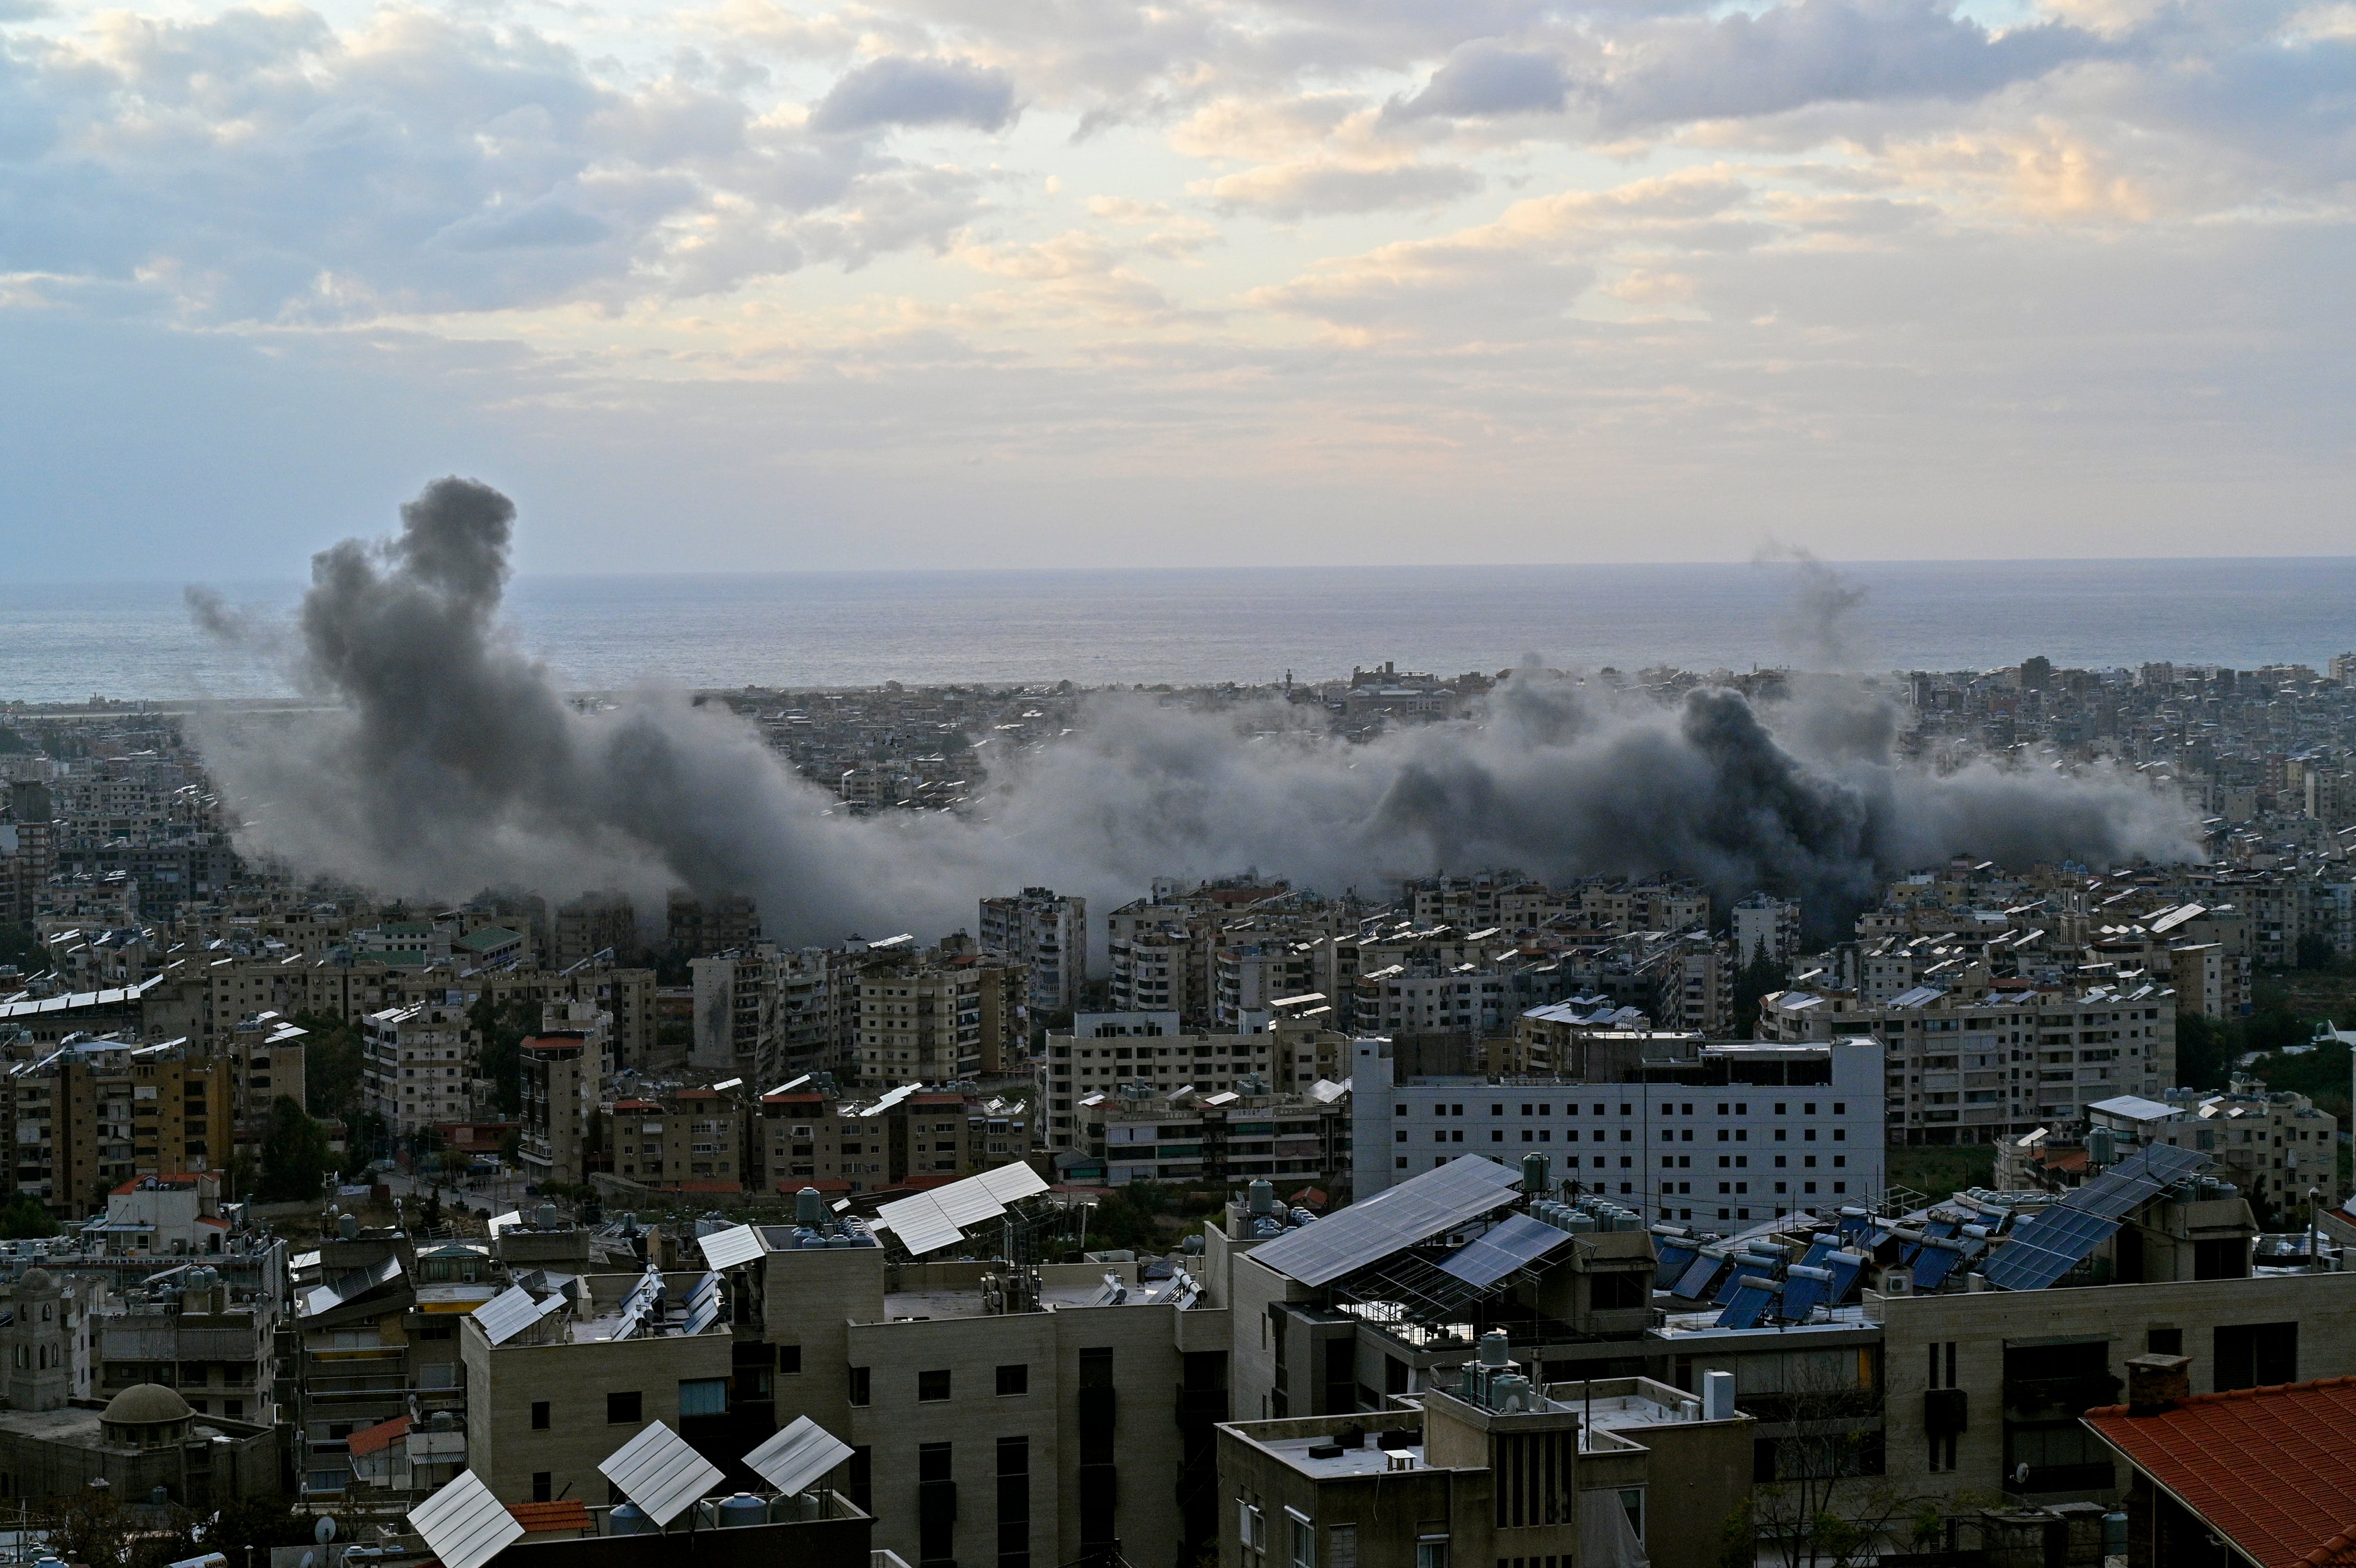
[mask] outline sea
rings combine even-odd
[[[2040,653],[2061,667],[2113,667],[2162,661],[2244,667],[2325,661],[2356,647],[2356,557],[1934,562],[1151,569],[519,577],[505,608],[510,635],[575,690],[614,690],[649,680],[695,687],[846,688],[884,683],[1248,684],[1330,678],[1384,663],[1444,676],[1532,664],[1558,668],[1945,670],[1996,668]],[[241,699],[293,695],[283,663],[209,640],[187,611],[180,582],[0,583],[0,701]],[[208,583],[266,624],[293,612],[300,582]]]

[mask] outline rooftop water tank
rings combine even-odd
[[[748,1494],[740,1492],[722,1500],[716,1507],[717,1523],[723,1528],[762,1524],[768,1521],[769,1509],[766,1501]]]
[[[543,1203],[536,1210],[535,1223],[538,1229],[553,1230],[558,1227],[560,1217],[558,1208],[552,1203]]]
[[[1546,1192],[1549,1187],[1549,1159],[1545,1154],[1529,1153],[1523,1156],[1521,1161],[1523,1192],[1533,1195]]]
[[[607,1533],[614,1535],[631,1535],[656,1532],[657,1528],[652,1520],[633,1504],[626,1502],[612,1508],[607,1520]]]
[[[1273,1184],[1265,1179],[1255,1179],[1248,1186],[1248,1212],[1256,1216],[1270,1215],[1274,1209]]]
[[[823,1223],[826,1218],[825,1200],[814,1187],[805,1186],[797,1192],[795,1219],[798,1225],[815,1226]]]
[[[1483,1335],[1479,1342],[1479,1363],[1485,1367],[1505,1367],[1510,1360],[1507,1335],[1501,1329],[1493,1329]]]

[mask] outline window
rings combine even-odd
[[[1028,1568],[1030,1505],[1029,1491],[1029,1444],[1026,1435],[997,1439],[998,1568]]]
[[[1419,1539],[1416,1550],[1416,1568],[1449,1568],[1449,1539],[1444,1536]]]
[[[610,1392],[606,1395],[607,1421],[609,1424],[634,1424],[641,1423],[642,1396],[639,1392]]]
[[[550,1401],[532,1402],[530,1408],[530,1425],[532,1430],[548,1430],[551,1426],[551,1409]]]
[[[946,1369],[919,1371],[917,1381],[917,1397],[920,1402],[943,1402],[951,1398],[951,1371]]]
[[[798,1345],[776,1346],[777,1371],[781,1374],[799,1374],[802,1370],[802,1348]]]
[[[1620,1489],[1617,1496],[1626,1515],[1630,1528],[1639,1544],[1643,1543],[1644,1533],[1644,1490],[1640,1488]]]
[[[1315,1532],[1313,1521],[1288,1509],[1290,1541],[1290,1568],[1315,1568]]]
[[[2217,1392],[2276,1385],[2297,1381],[2297,1323],[2281,1323],[2218,1327],[2213,1330],[2214,1387]]]
[[[531,1500],[536,1503],[552,1501],[552,1472],[534,1472],[531,1477]]]
[[[870,1369],[863,1366],[849,1367],[849,1404],[862,1407],[870,1404]]]
[[[694,1416],[724,1415],[727,1410],[728,1380],[724,1378],[680,1381],[678,1413],[682,1419]]]
[[[2147,1334],[2147,1354],[2179,1356],[2183,1354],[2183,1330],[2179,1328],[2152,1328]]]
[[[1028,1392],[1028,1364],[1008,1364],[996,1367],[996,1393],[1001,1396],[1021,1395]]]
[[[1253,1552],[1265,1552],[1264,1520],[1260,1509],[1245,1499],[1238,1499],[1238,1532],[1240,1544],[1244,1550]]]
[[[854,1447],[849,1461],[849,1499],[863,1511],[872,1513],[872,1448],[862,1445]]]

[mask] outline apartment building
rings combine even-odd
[[[1877,1008],[1859,1006],[1853,994],[1787,989],[1762,1000],[1760,1038],[1786,1042],[1869,1033],[1887,1050],[1888,1137],[1893,1143],[1969,1143],[2025,1135],[2042,1125],[2083,1121],[2088,1104],[2126,1093],[2156,1099],[2175,1077],[2176,1007],[2172,990],[2146,981],[2086,987],[1995,980],[1983,990],[1950,991],[1925,986]]]
[[[935,1186],[1021,1157],[1028,1147],[1034,1122],[1025,1107],[946,1091],[896,1090],[873,1101],[841,1097],[818,1089],[791,1085],[762,1095],[755,1133],[765,1183],[774,1190],[791,1193],[808,1186],[830,1198],[912,1185]]]
[[[693,1031],[689,1064],[693,1071],[715,1076],[742,1075],[757,1078],[772,1068],[776,1026],[778,952],[773,946],[759,944],[696,957],[691,961],[694,996]]]
[[[2238,1074],[2222,1094],[2172,1088],[2166,1096],[2167,1105],[2181,1116],[2184,1125],[2153,1129],[2143,1136],[2194,1148],[2214,1157],[2217,1175],[2231,1181],[2264,1213],[2287,1220],[2303,1214],[2311,1199],[2319,1211],[2338,1209],[2344,1191],[2339,1170],[2337,1117],[2315,1106],[2308,1096],[2288,1092],[2270,1092],[2263,1081]]]
[[[1352,1170],[1351,1142],[1353,1128],[1346,1088],[1328,1082],[1308,1093],[1187,1090],[1162,1097],[1134,1088],[1085,1096],[1077,1103],[1073,1153],[1093,1162],[1093,1170],[1076,1161],[1066,1168],[1066,1179],[1119,1186],[1141,1179],[1202,1185],[1241,1184],[1265,1177],[1291,1188],[1305,1181],[1333,1196],[1347,1193]]]
[[[1780,900],[1762,892],[1755,892],[1733,904],[1729,914],[1737,965],[1748,965],[1762,957],[1772,964],[1785,965],[1800,951],[1801,907],[1797,901]]]
[[[675,889],[668,897],[666,912],[667,942],[672,952],[693,956],[749,948],[763,941],[760,917],[755,901],[748,896],[736,894],[697,895]]]
[[[632,1096],[615,1101],[611,1112],[613,1176],[654,1194],[723,1195],[743,1192],[755,1175],[751,1164],[748,1111],[739,1095],[719,1088],[697,1087],[670,1090],[658,1097]]]
[[[1183,1033],[1176,1012],[1143,1011],[1116,1014],[1082,1014],[1076,1017],[1071,1033],[1051,1033],[1036,1074],[1045,1144],[1053,1151],[1076,1150],[1079,1099],[1134,1083],[1163,1096],[1188,1088],[1208,1093],[1242,1089],[1247,1080],[1267,1090],[1304,1091],[1321,1080],[1339,1082],[1349,1038],[1308,1019],[1276,1019],[1269,1029],[1251,1034]]]
[[[1028,1008],[1039,1018],[1074,1010],[1087,976],[1087,931],[1085,898],[1058,896],[1049,888],[1025,888],[1020,895],[985,899],[980,901],[977,937],[983,951],[1007,955],[1028,967]]]
[[[589,1134],[597,1108],[596,1054],[587,1032],[545,1031],[520,1042],[520,1089],[519,1160],[527,1177],[536,1182],[580,1183],[586,1179]]]
[[[1209,1424],[1224,1415],[1230,1315],[1207,1308],[1183,1281],[1141,1282],[1135,1264],[1012,1265],[1002,1260],[894,1264],[873,1244],[802,1248],[780,1227],[762,1230],[764,1255],[729,1275],[752,1277],[776,1423],[806,1414],[854,1446],[844,1489],[878,1520],[876,1541],[913,1564],[996,1563],[1001,1568],[1051,1568],[1115,1550],[1139,1568],[1185,1568],[1215,1539],[1216,1477]]]
[[[660,1421],[722,1466],[734,1466],[766,1431],[740,1445],[731,1413],[735,1337],[727,1310],[694,1312],[695,1295],[710,1277],[701,1271],[665,1274],[584,1274],[572,1292],[527,1294],[526,1323],[496,1340],[491,1330],[509,1327],[506,1317],[470,1314],[459,1326],[467,1467],[500,1500],[516,1504],[573,1499],[601,1505],[623,1500],[598,1466],[648,1424]]]
[[[41,1199],[60,1221],[79,1220],[105,1210],[109,1190],[143,1176],[227,1168],[235,1134],[233,1065],[227,1057],[202,1057],[180,1040],[149,1045],[104,1038],[75,1038],[37,1060],[16,1061],[8,1070],[5,1119],[13,1150],[13,1188]]]
[[[476,1113],[480,1058],[463,1006],[446,1001],[381,1009],[363,1019],[361,1092],[365,1110],[382,1118],[397,1139],[423,1133],[437,1124],[471,1120]]]
[[[862,965],[856,977],[857,1013],[853,1051],[861,1082],[876,1087],[976,1079],[982,1069],[982,976],[971,967],[937,968],[886,957]]]
[[[640,944],[633,905],[627,895],[618,891],[589,892],[559,906],[552,916],[552,966],[561,971],[584,964],[626,962],[635,957]]]
[[[1513,1360],[1500,1341],[1455,1391],[1395,1395],[1381,1411],[1222,1424],[1220,1428],[1221,1567],[1436,1568],[1444,1563],[1700,1563],[1717,1560],[1726,1523],[1749,1499],[1757,1420],[1723,1399],[1714,1411],[1694,1395],[1640,1376],[1547,1385],[1538,1368]]]
[[[1370,1039],[1353,1042],[1354,1189],[1358,1200],[1470,1155],[1506,1163],[1536,1152],[1559,1161],[1562,1179],[1658,1221],[1742,1225],[1877,1199],[1884,1187],[1882,1046],[1869,1036],[1806,1043],[1666,1041],[1634,1036],[1605,1077],[1398,1076],[1392,1042]]]
[[[226,1276],[200,1261],[165,1282],[134,1288],[128,1296],[112,1300],[87,1325],[96,1393],[84,1396],[109,1399],[139,1383],[176,1389],[197,1416],[220,1415],[268,1427],[281,1418],[275,1386],[277,1339],[283,1308],[275,1296],[234,1289]]]

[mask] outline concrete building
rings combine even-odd
[[[545,1031],[520,1042],[520,1129],[518,1157],[525,1174],[535,1182],[580,1183],[585,1179],[589,1130],[597,1110],[596,1053],[592,1033]]]
[[[1801,909],[1797,901],[1779,900],[1762,892],[1755,892],[1733,904],[1730,912],[1735,960],[1739,968],[1763,957],[1772,964],[1785,965],[1798,953],[1801,930]]]
[[[1087,1159],[1064,1165],[1063,1180],[1119,1186],[1141,1179],[1231,1187],[1266,1177],[1291,1190],[1304,1182],[1335,1195],[1347,1192],[1352,1171],[1349,1091],[1330,1082],[1308,1094],[1223,1090],[1158,1096],[1133,1089],[1085,1096],[1077,1102],[1073,1154]]]
[[[618,891],[589,892],[557,908],[553,915],[552,966],[559,970],[601,961],[609,964],[635,960],[640,944],[633,905],[627,895]]]
[[[744,1192],[752,1175],[748,1109],[740,1095],[715,1087],[674,1089],[658,1097],[633,1096],[616,1101],[611,1108],[612,1177],[624,1186],[659,1194],[725,1196]]]
[[[144,1500],[157,1492],[184,1508],[207,1512],[238,1499],[273,1496],[279,1486],[278,1444],[271,1427],[221,1417],[201,1417],[172,1389],[145,1383],[119,1392],[100,1410],[87,1404],[0,1411],[0,1489],[16,1499],[85,1496],[92,1481],[103,1478],[113,1496]]]
[[[981,900],[977,933],[982,950],[1006,955],[1025,965],[1029,972],[1029,1009],[1037,1018],[1076,1009],[1087,975],[1087,931],[1085,898],[1060,897],[1048,888],[1025,888],[1020,895]]]
[[[446,1002],[386,1008],[369,1015],[363,1023],[362,1101],[365,1110],[382,1117],[395,1138],[423,1133],[435,1124],[468,1120],[474,1113],[480,1057],[464,1008]]]
[[[1353,1043],[1354,1191],[1360,1201],[1411,1176],[1472,1154],[1505,1163],[1537,1152],[1558,1161],[1563,1179],[1661,1221],[1736,1226],[1879,1198],[1884,1183],[1880,1044],[1869,1037],[1806,1043],[1676,1041],[1654,1057],[1649,1036],[1633,1036],[1608,1072],[1585,1078],[1397,1077],[1392,1042],[1363,1040]]]
[[[894,1264],[874,1245],[803,1249],[783,1227],[763,1229],[764,1255],[729,1274],[753,1280],[752,1307],[773,1367],[740,1366],[738,1386],[770,1390],[769,1419],[781,1424],[805,1413],[854,1446],[843,1489],[878,1520],[876,1541],[913,1563],[983,1563],[1050,1568],[1115,1550],[1139,1568],[1186,1568],[1215,1540],[1215,1463],[1210,1424],[1225,1415],[1229,1315],[1194,1301],[1179,1282],[1141,1283],[1135,1264],[1086,1264],[1013,1268],[996,1261]]]
[[[1270,1029],[1252,1034],[1182,1032],[1176,1012],[1152,1011],[1076,1015],[1071,1033],[1051,1033],[1036,1072],[1045,1146],[1053,1152],[1071,1151],[1079,1146],[1079,1100],[1135,1085],[1162,1096],[1188,1088],[1210,1094],[1241,1090],[1247,1081],[1260,1086],[1258,1092],[1305,1092],[1320,1081],[1337,1082],[1347,1075],[1348,1036],[1319,1026],[1316,1018],[1278,1018]]]
[[[37,1060],[19,1061],[8,1069],[5,1123],[12,1136],[14,1188],[41,1199],[60,1221],[76,1221],[105,1209],[109,1192],[137,1177],[221,1169],[229,1163],[235,1131],[233,1063],[227,1056],[205,1056],[180,1040],[144,1045],[126,1040],[72,1037]]]
[[[1698,1398],[1641,1377],[1539,1386],[1499,1348],[1495,1371],[1466,1379],[1461,1391],[1395,1396],[1381,1412],[1230,1424],[1220,1426],[1221,1568],[1444,1568],[1451,1563],[1679,1564],[1715,1562],[1726,1523],[1750,1493],[1755,1419],[1731,1407],[1707,1415]]]
[[[725,1311],[699,1322],[689,1316],[689,1304],[704,1274],[584,1275],[573,1291],[540,1299],[553,1308],[495,1344],[481,1317],[469,1315],[459,1327],[458,1349],[464,1367],[467,1467],[502,1500],[516,1503],[576,1499],[600,1505],[621,1501],[597,1466],[649,1423],[661,1421],[723,1467],[734,1464],[753,1444],[737,1447],[730,1414],[734,1335]]]
[[[1758,1032],[1762,1040],[1791,1041],[1869,1033],[1887,1050],[1887,1136],[1892,1144],[1979,1143],[2083,1118],[2085,1105],[2126,1093],[2156,1099],[2176,1076],[2176,1006],[2171,990],[2147,982],[2089,987],[1999,980],[1971,993],[1921,987],[1879,1008],[1858,1007],[1853,996],[1795,989],[1774,993],[1762,1000]]]
[[[223,1417],[270,1428],[281,1416],[275,1388],[277,1331],[283,1320],[283,1306],[274,1296],[235,1289],[225,1276],[202,1262],[109,1302],[88,1324],[98,1398],[109,1399],[136,1385],[154,1384],[176,1390],[198,1418]]]
[[[790,1194],[809,1186],[830,1199],[905,1186],[932,1186],[958,1179],[1021,1156],[1030,1144],[1033,1120],[1027,1107],[948,1091],[895,1091],[877,1098],[831,1094],[817,1087],[792,1084],[761,1096],[754,1134],[763,1182],[770,1190]]]

